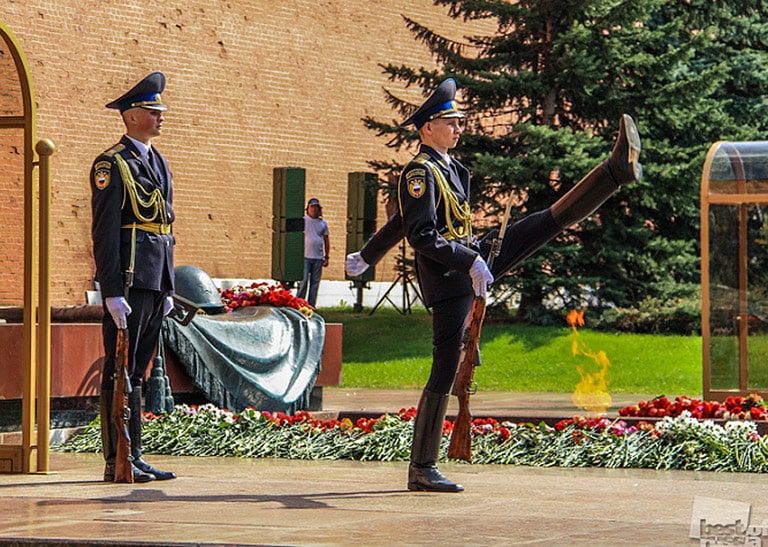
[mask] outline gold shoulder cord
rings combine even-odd
[[[131,173],[127,163],[118,153],[115,157],[123,183],[124,190],[123,201],[121,207],[125,207],[126,201],[126,196],[130,199],[132,210],[137,219],[144,223],[157,222],[159,216],[159,222],[163,224],[167,224],[167,218],[166,203],[159,188],[155,188],[152,192],[147,192],[141,185],[137,184]],[[150,209],[152,212],[150,217],[142,215],[141,208]]]
[[[430,168],[437,183],[438,189],[440,194],[436,206],[437,208],[442,200],[444,207],[447,230],[443,236],[448,240],[460,240],[465,238],[468,243],[471,239],[471,211],[468,202],[461,203],[451,188],[448,182],[442,173],[434,163],[428,160],[428,156],[424,154],[417,157],[415,161],[426,165]],[[402,216],[402,201],[398,191],[398,199],[400,207],[401,218]],[[460,221],[461,225],[456,228],[453,224],[453,218]],[[402,172],[398,183],[402,182]]]
[[[451,188],[447,180],[443,174],[433,162],[429,161],[423,161],[430,168],[436,180],[444,206],[445,216],[447,231],[444,235],[445,239],[452,240],[467,238],[466,241],[471,240],[471,212],[468,202],[461,203],[455,193]],[[461,225],[456,227],[452,224],[454,218],[460,221]]]
[[[426,162],[432,171],[437,181],[442,196],[444,200],[445,215],[447,227],[446,239],[462,239],[467,238],[467,241],[471,240],[472,227],[471,224],[471,210],[468,202],[461,203],[441,171],[431,162]],[[453,226],[452,218],[459,220],[461,225],[457,227]]]

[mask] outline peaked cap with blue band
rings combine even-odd
[[[466,115],[457,108],[455,100],[456,88],[456,84],[454,78],[448,78],[441,83],[438,87],[416,111],[400,125],[405,126],[412,124],[419,130],[426,122],[439,118],[462,118]]]
[[[117,109],[122,113],[131,108],[139,107],[151,110],[166,111],[167,107],[162,102],[161,97],[166,81],[163,72],[155,72],[148,75],[127,92],[117,99],[107,104],[107,108]]]

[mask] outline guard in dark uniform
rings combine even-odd
[[[172,177],[165,159],[150,142],[160,134],[166,108],[161,99],[166,77],[158,71],[147,76],[121,97],[107,104],[107,108],[120,110],[127,132],[118,143],[98,156],[93,163],[90,176],[92,196],[92,236],[97,279],[100,284],[105,313],[102,324],[105,359],[102,378],[100,404],[103,450],[105,461],[104,481],[114,481],[117,434],[112,418],[117,328],[127,328],[129,337],[129,371],[132,390],[129,396],[130,418],[128,428],[130,436],[134,482],[174,479],[175,473],[157,470],[142,459],[141,434],[142,383],[158,342],[163,317],[172,311],[174,283],[174,238],[171,227],[174,220],[172,205]]]
[[[449,394],[458,364],[463,336],[474,296],[485,297],[487,284],[502,277],[567,227],[586,218],[623,185],[642,178],[642,168],[639,162],[640,138],[632,118],[625,114],[620,121],[620,133],[610,157],[594,169],[551,207],[508,225],[499,254],[490,272],[486,262],[492,240],[498,236],[498,230],[489,234],[482,242],[473,237],[469,204],[470,176],[469,170],[447,153],[456,146],[462,130],[460,120],[464,115],[455,104],[456,85],[453,79],[446,79],[402,126],[414,125],[419,132],[421,143],[419,153],[402,171],[398,184],[399,210],[366,244],[361,251],[348,255],[344,266],[348,275],[356,277],[378,261],[405,236],[414,251],[418,281],[426,305],[432,308],[433,328],[433,362],[430,377],[422,394],[415,423],[408,477],[408,489],[415,490],[459,492],[464,488],[447,479],[436,467]]]

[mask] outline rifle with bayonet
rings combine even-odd
[[[470,396],[476,392],[476,384],[474,380],[474,368],[479,365],[479,344],[482,325],[484,320],[486,304],[485,298],[476,296],[473,301],[469,318],[465,329],[459,361],[459,366],[454,380],[453,393],[458,398],[458,412],[454,422],[448,453],[448,457],[467,461],[471,461],[471,430],[473,417],[469,405]],[[511,199],[507,204],[499,233],[492,243],[487,262],[489,269],[500,252],[510,212]]]

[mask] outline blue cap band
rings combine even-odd
[[[443,117],[447,114],[452,113],[456,114],[456,117],[463,117],[463,114],[458,109],[454,100],[450,100],[439,104],[432,108],[426,111],[413,122],[418,130],[427,122],[438,118]]]
[[[120,111],[121,113],[131,108],[139,107],[165,111],[167,108],[163,105],[160,93],[150,93],[131,97],[120,104]]]

